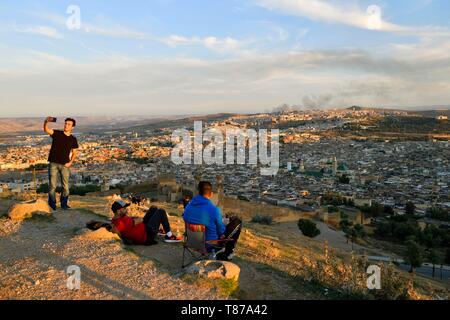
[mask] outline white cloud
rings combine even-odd
[[[363,29],[378,31],[413,34],[421,36],[450,36],[450,32],[447,28],[431,26],[422,27],[404,26],[389,22],[383,19],[383,13],[380,7],[374,6],[370,6],[364,10],[357,6],[351,4],[347,1],[335,1],[313,0],[254,0],[256,4],[270,10],[278,11],[286,14],[299,16],[314,20],[330,23],[336,23]]]
[[[0,70],[0,107],[2,114],[10,110],[23,110],[49,113],[53,110],[72,109],[86,114],[95,109],[97,113],[176,114],[227,111],[255,112],[272,108],[282,102],[301,104],[304,96],[331,96],[328,103],[331,108],[357,104],[376,106],[399,106],[448,104],[450,100],[450,60],[449,55],[429,55],[424,59],[426,49],[424,44],[423,54],[415,58],[410,54],[407,60],[399,54],[404,48],[393,47],[391,55],[381,56],[363,51],[346,50],[332,51],[297,51],[272,54],[253,54],[252,56],[218,60],[184,58],[150,59],[133,59],[126,57],[114,56],[90,63],[78,63],[48,54],[34,52],[16,56],[17,61],[28,64]]]
[[[223,52],[235,50],[239,49],[241,44],[239,40],[230,37],[224,38],[219,38],[212,36],[202,38],[200,37],[191,37],[189,38],[177,35],[173,35],[168,37],[158,39],[162,42],[172,47],[183,46],[200,45],[217,52]]]
[[[19,28],[21,27],[14,26],[14,30],[17,32],[43,36],[55,39],[63,39],[63,35],[57,30],[51,27],[45,26],[38,26]]]
[[[160,37],[141,31],[117,24],[111,24],[104,22],[100,24],[84,21],[82,19],[81,30],[87,34],[103,36],[115,38],[122,38],[136,40],[152,41],[162,43],[172,47],[183,46],[202,46],[210,50],[221,53],[232,53],[242,47],[245,44],[241,41],[231,37],[220,38],[215,36],[201,37],[196,36],[188,37],[177,35],[173,35],[166,37]],[[66,23],[66,17],[51,13],[29,13],[36,16],[37,16],[64,28]]]

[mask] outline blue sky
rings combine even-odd
[[[398,106],[450,105],[450,2],[446,0],[371,0],[220,0],[86,1],[1,1],[0,5],[0,117],[21,116],[41,116],[50,114],[97,115],[103,114],[120,115],[128,114],[157,115],[224,112],[261,112],[270,110],[285,102],[305,108],[324,108],[343,107],[354,104],[379,107]],[[74,4],[80,11],[80,29],[70,30],[65,23],[74,16],[66,10]]]

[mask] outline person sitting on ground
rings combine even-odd
[[[141,223],[137,223],[133,218],[127,216],[129,203],[128,204],[121,200],[120,200],[113,203],[111,209],[114,213],[114,217],[111,222],[113,226],[112,232],[118,233],[121,237],[127,241],[137,245],[153,245],[158,243],[155,238],[157,236],[160,225],[162,224],[165,233],[164,242],[171,243],[181,242],[182,241],[181,237],[174,235],[171,230],[166,211],[153,206],[148,210]]]
[[[206,229],[205,234],[205,240],[208,241],[230,239],[230,241],[222,242],[218,242],[218,244],[213,246],[208,244],[206,249],[210,252],[219,248],[216,258],[219,260],[232,260],[234,250],[240,234],[242,222],[239,218],[235,217],[222,220],[222,216],[219,208],[212,203],[211,199],[213,195],[211,182],[205,181],[201,181],[198,186],[199,195],[195,196],[186,207],[182,218],[189,224],[204,225]],[[227,225],[225,227],[224,220]]]

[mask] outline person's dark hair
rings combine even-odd
[[[76,120],[72,118],[67,118],[66,117],[65,122],[67,121],[71,121],[73,123],[73,127],[77,126],[76,125]]]
[[[200,195],[205,196],[210,196],[212,192],[212,185],[210,182],[206,181],[201,181],[198,186],[198,190]]]

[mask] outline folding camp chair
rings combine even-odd
[[[224,249],[223,246],[219,246],[223,243],[234,241],[231,237],[236,233],[240,226],[239,224],[230,234],[227,238],[223,239],[206,241],[205,237],[206,227],[203,225],[188,224],[190,223],[185,222],[185,231],[183,245],[183,252],[182,269],[194,262],[208,258],[209,253],[207,249],[207,245],[220,249]],[[190,253],[193,259],[187,264],[185,264],[185,255],[186,251]],[[197,258],[195,253],[198,253]]]

